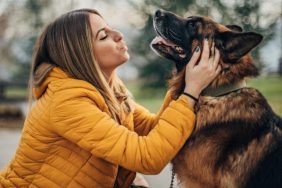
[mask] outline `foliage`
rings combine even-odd
[[[32,59],[31,58],[32,50],[40,29],[42,28],[43,24],[44,24],[41,16],[44,9],[48,8],[48,7],[51,3],[51,1],[45,0],[27,0],[23,6],[24,12],[28,13],[27,17],[28,17],[29,22],[27,22],[27,23],[31,29],[32,32],[28,33],[30,34],[24,37],[18,38],[17,38],[15,42],[16,42],[17,48],[20,49],[22,54],[19,55],[15,54],[15,61],[17,62],[18,66],[15,72],[14,73],[13,80],[18,81],[26,81],[29,79],[30,69]],[[25,57],[27,58],[22,58]]]
[[[264,13],[262,10],[262,0],[243,0],[235,3],[234,8],[232,14],[232,20],[234,20],[238,25],[242,26],[245,31],[254,31],[259,33],[263,35],[264,37],[262,44],[253,50],[252,53],[253,56],[259,69],[260,69],[264,68],[264,64],[261,61],[259,50],[266,44],[266,42],[273,38],[275,30],[276,22],[278,19],[279,15],[272,15],[268,13]]]

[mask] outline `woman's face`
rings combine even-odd
[[[93,49],[95,57],[99,64],[101,69],[106,73],[111,73],[116,67],[125,62],[129,59],[129,55],[127,51],[128,49],[123,39],[123,35],[119,32],[109,27],[105,21],[98,15],[94,14],[90,14],[90,19],[91,27],[93,35]]]

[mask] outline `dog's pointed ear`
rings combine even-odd
[[[263,36],[257,33],[253,32],[243,32],[241,33],[229,31],[228,32],[224,32],[218,33],[215,35],[216,39],[216,47],[221,51],[224,59],[229,61],[230,62],[234,62],[238,60],[243,56],[245,55],[255,47],[262,41],[263,37]]]
[[[233,31],[238,32],[242,32],[243,31],[242,27],[241,27],[237,25],[225,25],[225,26]]]

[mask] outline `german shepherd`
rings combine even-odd
[[[183,18],[167,11],[157,10],[153,20],[154,26],[157,36],[151,43],[152,49],[160,55],[175,62],[176,70],[170,82],[170,89],[175,100],[184,90],[185,82],[184,78],[185,72],[185,67],[197,46],[203,48],[203,39],[207,38],[211,47],[212,41],[220,52],[220,64],[222,68],[221,72],[202,93],[195,107],[196,119],[196,125],[192,134],[180,151],[171,162],[181,187],[198,188],[282,188],[282,119],[274,113],[263,95],[257,89],[245,87],[244,82],[245,78],[257,76],[258,71],[249,52],[261,42],[262,35],[252,32],[243,32],[241,27],[234,25],[222,25],[207,17],[193,16]]]

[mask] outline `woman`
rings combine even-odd
[[[182,146],[193,130],[195,119],[193,108],[195,100],[185,95],[181,95],[178,100],[172,101],[168,92],[161,109],[157,115],[153,115],[129,98],[125,87],[115,74],[115,69],[129,59],[125,42],[121,33],[112,29],[103,19],[97,11],[88,9],[73,11],[61,16],[52,23],[48,25],[37,41],[35,48],[31,76],[36,103],[26,119],[20,143],[13,160],[0,175],[0,187],[130,187],[135,177],[136,172],[147,174],[158,174],[175,155]],[[208,41],[205,41],[203,53],[199,64],[196,63],[201,54],[198,47],[186,68],[186,83],[185,92],[197,98],[200,93],[219,72],[220,68],[218,65],[219,53],[209,59]]]

